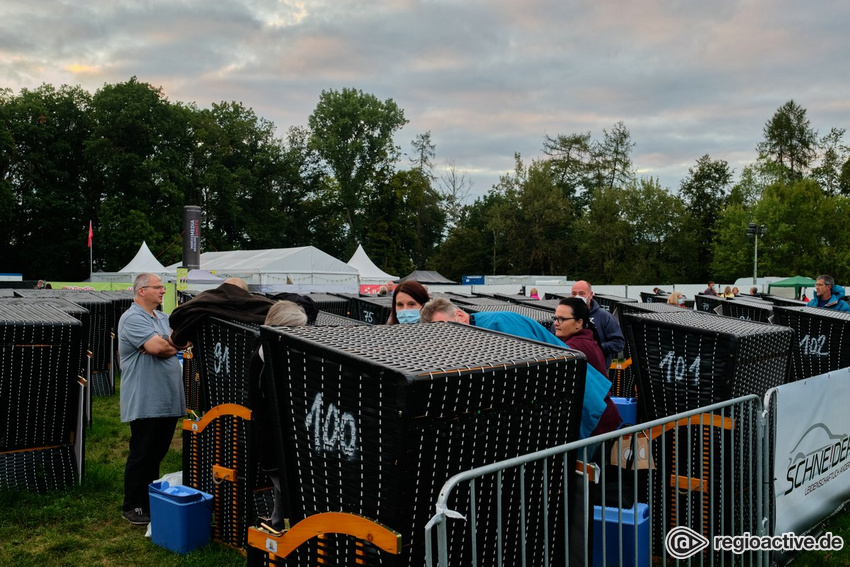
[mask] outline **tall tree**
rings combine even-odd
[[[680,195],[687,209],[695,222],[693,230],[696,246],[693,251],[700,260],[697,274],[694,274],[696,281],[706,281],[711,278],[709,270],[711,262],[713,227],[726,202],[728,189],[732,181],[732,172],[725,160],[713,160],[706,154],[698,159],[694,167],[689,168],[687,178],[681,182]]]
[[[622,121],[615,123],[611,131],[603,130],[603,140],[598,146],[595,157],[597,174],[602,186],[615,187],[624,187],[636,179],[631,158],[631,152],[635,145],[631,138],[631,134]]]
[[[436,156],[436,148],[431,139],[431,131],[422,134],[418,134],[411,144],[412,153],[409,159],[412,167],[419,170],[429,178],[433,178],[433,161]]]
[[[466,172],[458,171],[453,157],[446,160],[446,166],[443,174],[439,177],[440,193],[446,218],[446,226],[447,230],[453,228],[460,221],[464,205],[469,196],[472,185]]]
[[[756,146],[760,159],[770,171],[774,172],[777,181],[800,179],[807,173],[817,154],[817,131],[812,128],[806,114],[806,110],[791,99],[778,109],[770,120],[766,123],[763,132],[765,139]]]
[[[141,242],[145,240],[163,265],[179,261],[181,254],[181,235],[183,208],[192,185],[191,175],[194,147],[191,129],[194,121],[192,108],[169,103],[162,90],[132,78],[124,83],[103,86],[92,98],[92,138],[86,148],[86,156],[95,171],[95,179],[104,196],[98,214],[102,229],[95,263],[109,271],[118,269],[136,253]]]
[[[368,192],[373,189],[375,180],[380,177],[387,177],[383,170],[389,170],[399,155],[399,148],[393,145],[393,134],[407,123],[402,109],[391,99],[381,101],[373,95],[354,89],[345,88],[341,91],[327,90],[322,92],[317,106],[308,119],[308,124],[311,131],[310,147],[316,150],[332,171],[336,181],[336,193],[328,196],[339,205],[347,223],[348,254],[352,252],[363,235],[359,220]]]
[[[92,128],[89,112],[92,96],[78,87],[43,85],[35,90],[23,89],[17,98],[7,93],[2,101],[4,124],[0,141],[4,147],[2,162],[3,181],[0,185],[0,199],[12,208],[1,207],[0,220],[7,237],[3,239],[2,254],[6,268],[23,272],[26,277],[42,277],[46,274],[56,278],[81,279],[89,274],[85,232],[96,209],[100,194],[98,187],[92,183],[92,173],[84,156],[84,149]]]
[[[845,128],[832,128],[829,133],[822,137],[819,144],[820,158],[818,165],[812,169],[812,177],[817,180],[827,195],[835,195],[839,193],[845,193],[850,190],[850,186],[844,187],[842,181],[842,169],[850,157],[850,148],[842,142],[845,132]]]

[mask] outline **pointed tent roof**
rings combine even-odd
[[[151,252],[144,240],[135,256],[125,267],[118,271],[125,273],[140,273],[144,272],[161,273],[165,273],[170,271],[158,261]]]
[[[396,283],[401,283],[407,281],[415,281],[422,284],[455,284],[457,283],[444,277],[435,271],[416,270],[407,276],[397,281]]]
[[[397,276],[388,274],[377,267],[369,257],[360,243],[357,249],[347,264],[359,271],[361,280],[381,280],[379,281],[395,280]]]

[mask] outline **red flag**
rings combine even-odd
[[[93,235],[92,224],[90,220],[89,224],[88,239],[88,247],[91,248],[92,246],[92,241]]]

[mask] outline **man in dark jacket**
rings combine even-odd
[[[612,356],[623,351],[625,347],[625,341],[623,333],[617,320],[607,311],[601,308],[593,298],[592,286],[587,281],[581,280],[572,285],[571,296],[583,298],[590,309],[590,320],[596,328],[600,341],[600,346],[605,358],[606,367],[610,367]]]

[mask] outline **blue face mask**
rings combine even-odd
[[[400,310],[396,312],[396,317],[399,323],[404,324],[409,324],[418,323],[420,319],[420,311],[417,309],[406,309],[404,310]]]

